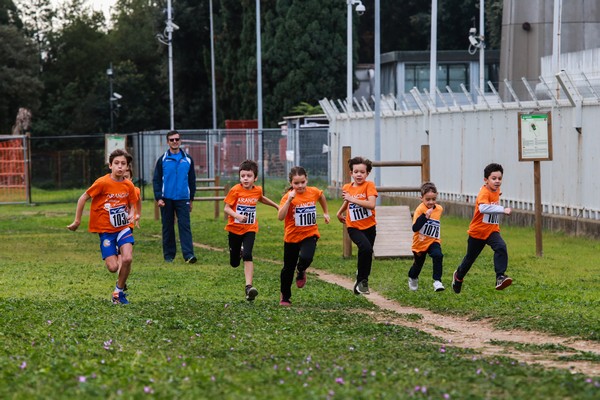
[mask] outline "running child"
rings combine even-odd
[[[125,173],[128,169],[132,161],[132,156],[124,150],[118,149],[112,152],[109,157],[109,167],[111,173],[97,179],[87,191],[82,194],[77,203],[75,219],[67,228],[72,231],[76,231],[81,223],[82,214],[87,200],[92,199],[88,231],[99,234],[101,255],[110,273],[118,273],[118,279],[111,298],[114,304],[130,304],[123,290],[131,270],[134,240],[132,230],[136,213],[135,206],[138,200],[134,186],[131,181],[124,178]],[[121,257],[119,263],[119,253]]]
[[[342,194],[344,201],[337,213],[337,217],[340,222],[346,225],[348,234],[351,239],[358,247],[357,266],[357,278],[353,289],[355,294],[370,294],[368,282],[372,267],[373,251],[376,235],[375,205],[378,194],[374,182],[366,180],[372,169],[372,162],[362,157],[355,157],[347,161],[353,182],[343,185]]]
[[[307,279],[306,270],[312,263],[316,248],[317,242],[320,236],[318,229],[316,203],[320,204],[323,211],[324,220],[327,225],[330,221],[326,199],[322,191],[315,187],[307,187],[308,175],[303,167],[297,166],[290,169],[289,178],[291,186],[283,196],[279,205],[278,220],[284,220],[284,263],[280,276],[280,285],[281,291],[280,306],[291,306],[291,286],[297,269],[296,285],[299,289],[304,287]]]
[[[232,187],[225,198],[224,212],[228,215],[228,222],[225,228],[228,234],[230,265],[235,268],[239,266],[242,258],[244,263],[245,291],[246,300],[253,301],[258,294],[258,290],[253,286],[253,275],[254,267],[252,254],[255,238],[258,228],[256,206],[258,202],[280,209],[277,204],[263,195],[262,187],[254,185],[258,178],[258,164],[250,159],[241,163],[239,167],[239,177],[240,183]]]
[[[414,233],[413,237],[412,250],[414,257],[414,261],[408,273],[408,285],[410,290],[415,291],[418,289],[418,279],[425,261],[427,254],[432,258],[433,266],[433,287],[436,292],[446,290],[441,281],[443,269],[443,255],[441,247],[440,230],[440,219],[444,209],[436,203],[438,191],[435,185],[431,182],[426,182],[421,187],[421,202],[414,212],[412,229]]]
[[[508,262],[507,246],[500,234],[499,223],[503,214],[511,215],[511,208],[505,208],[499,204],[500,190],[503,177],[503,167],[499,164],[493,163],[486,166],[484,170],[484,184],[480,190],[476,200],[474,214],[468,230],[467,252],[462,262],[453,275],[452,287],[455,293],[460,293],[464,278],[485,246],[489,245],[494,252],[494,266],[496,277],[496,290],[502,290],[512,284],[512,279],[505,274]]]
[[[139,228],[140,226],[140,222],[142,210],[142,204],[141,191],[139,187],[135,186],[134,186],[136,197],[137,195],[138,200],[136,204],[135,205],[135,209],[136,213],[134,219],[134,221],[135,227]],[[131,164],[128,169],[124,174],[124,179],[130,180],[133,184],[133,176],[131,168]]]

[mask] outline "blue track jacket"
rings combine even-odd
[[[154,172],[153,183],[154,196],[157,201],[161,199],[180,200],[193,200],[196,190],[196,178],[193,159],[186,153],[182,149],[178,154],[174,154],[167,150],[157,161]]]

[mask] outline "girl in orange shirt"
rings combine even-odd
[[[376,236],[376,230],[375,207],[378,194],[374,183],[366,180],[372,169],[371,161],[362,157],[354,157],[348,161],[353,182],[344,185],[342,190],[344,202],[337,213],[337,217],[340,222],[346,225],[348,233],[351,239],[358,247],[357,268],[357,277],[354,287],[354,294],[369,294],[368,279],[371,271],[373,255],[373,248]]]
[[[296,284],[298,288],[304,287],[306,280],[306,270],[312,263],[316,248],[317,241],[320,236],[317,224],[316,202],[320,204],[323,211],[323,216],[327,225],[330,221],[326,199],[322,191],[315,187],[307,187],[308,180],[306,170],[302,167],[296,166],[291,169],[289,175],[290,187],[281,200],[278,213],[278,220],[284,220],[284,263],[280,276],[281,282],[280,286],[281,290],[280,305],[285,306],[291,306],[291,288],[294,275],[297,268]]]

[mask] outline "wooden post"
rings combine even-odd
[[[220,201],[216,200],[215,199],[214,208],[214,217],[216,220],[219,216],[219,212],[220,206],[221,206]],[[219,187],[220,185],[220,177],[218,176],[217,175],[214,179],[214,183],[215,187]],[[216,189],[215,192],[215,196],[219,196],[219,189]]]
[[[421,168],[422,182],[426,182],[430,181],[430,146],[428,145],[422,145],[421,148],[421,160],[422,164]]]
[[[534,191],[535,213],[535,227],[536,249],[536,254],[539,258],[543,256],[542,239],[542,215],[541,192],[541,174],[540,161],[534,161]]]
[[[343,182],[342,185],[351,181],[350,172],[348,165],[348,161],[352,158],[351,151],[351,146],[343,146],[342,151]],[[352,242],[348,234],[345,223],[343,226],[343,257],[348,258],[352,256]]]

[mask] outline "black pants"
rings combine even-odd
[[[462,280],[486,245],[490,246],[494,252],[494,265],[496,276],[504,275],[508,264],[508,257],[506,244],[502,238],[499,232],[493,232],[486,240],[476,239],[470,236],[468,237],[467,248],[467,253],[459,266],[457,270],[457,277]]]
[[[284,264],[280,276],[281,285],[280,283],[282,298],[288,301],[291,297],[291,289],[296,269],[299,271],[305,271],[312,263],[316,249],[318,237],[313,236],[296,243],[292,243],[284,242]]]
[[[414,256],[414,261],[409,271],[408,276],[413,279],[418,279],[425,261],[428,253],[432,259],[433,265],[433,269],[432,274],[433,280],[437,280],[441,281],[442,277],[443,267],[443,255],[440,244],[436,242],[433,242],[426,251],[419,253],[413,252]]]
[[[368,280],[371,272],[373,256],[373,248],[376,236],[376,225],[364,230],[360,230],[355,228],[347,228],[350,239],[358,246],[357,267],[357,281]]]
[[[253,261],[252,252],[255,239],[256,232],[247,232],[243,235],[239,235],[229,232],[228,239],[229,244],[230,264],[233,267],[238,267],[242,258],[245,261]],[[240,254],[240,251],[243,244],[243,254]]]

